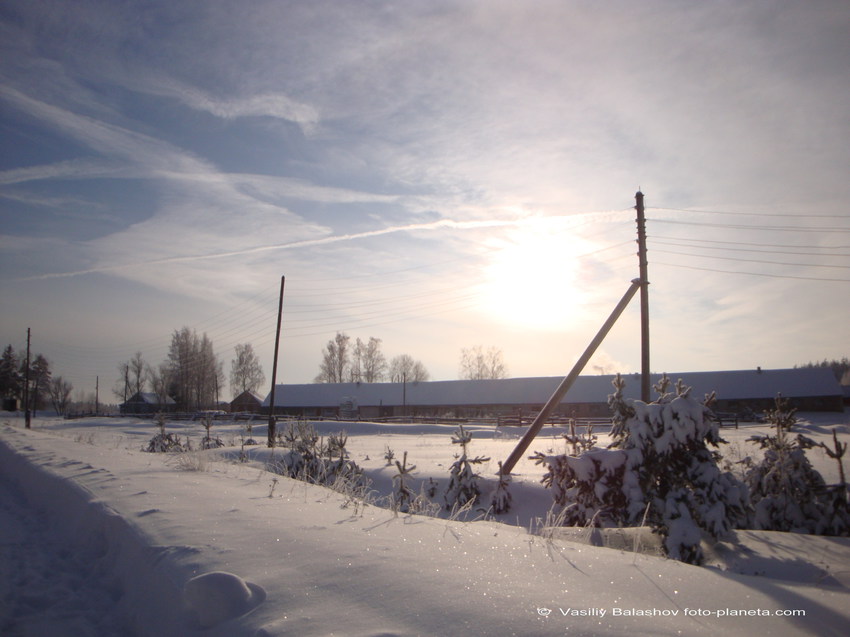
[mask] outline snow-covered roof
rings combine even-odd
[[[257,402],[258,404],[263,402],[263,397],[255,392],[246,390],[241,393],[237,396],[230,402],[242,402],[250,398]]]
[[[467,380],[416,382],[407,383],[406,388],[400,383],[280,384],[275,387],[275,407],[338,407],[343,398],[353,398],[359,406],[401,405],[424,406],[527,405],[544,404],[562,381],[562,377],[534,377],[491,380]],[[681,378],[685,384],[693,388],[694,395],[700,397],[715,390],[719,399],[737,400],[775,397],[779,393],[787,397],[841,396],[842,391],[831,370],[824,368],[668,373],[673,384]],[[612,392],[613,375],[579,376],[562,403],[605,403]],[[640,374],[624,375],[626,397],[640,398]],[[270,393],[263,402],[263,407],[269,407]],[[660,379],[661,374],[653,374],[653,383]]]
[[[163,402],[160,400],[156,393],[150,392],[138,392],[128,399],[127,403],[144,403],[152,405],[165,404],[176,404],[174,400],[170,397],[166,396]]]

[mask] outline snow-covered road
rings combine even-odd
[[[80,637],[123,636],[134,634],[123,620],[116,604],[123,593],[117,581],[110,582],[108,573],[100,572],[98,547],[73,545],[57,528],[61,522],[34,508],[17,485],[0,474],[0,634],[9,637]]]

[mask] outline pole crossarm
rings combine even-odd
[[[567,393],[597,349],[643,283],[640,279],[634,279],[629,288],[587,348],[538,414],[523,437],[502,465],[502,474],[509,474],[542,428],[545,422]]]

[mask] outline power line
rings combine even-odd
[[[850,279],[831,278],[823,277],[809,277],[797,275],[785,275],[766,273],[762,273],[738,271],[733,271],[671,263],[667,263],[658,261],[653,261],[653,265],[657,265],[703,271],[727,274],[734,274],[775,278],[805,280],[831,282],[845,282],[850,283]]]
[[[699,245],[685,244],[676,242],[661,241],[657,240],[652,243],[659,245],[665,245],[684,248],[692,248],[702,250],[713,250],[737,252],[773,254],[826,257],[835,257],[850,258],[850,254],[825,254],[807,251],[795,251],[786,249],[776,250],[766,250],[754,248],[743,248]]]
[[[700,258],[718,259],[722,260],[740,262],[746,262],[795,267],[814,267],[827,268],[850,269],[850,266],[844,265],[811,264],[803,263],[792,263],[754,259],[745,259],[729,257],[725,257],[716,255],[697,255],[690,253],[666,250],[654,250],[655,253],[661,253]]]
[[[652,210],[663,210],[689,213],[729,215],[740,216],[773,217],[804,218],[825,218],[850,219],[850,215],[829,214],[807,213],[775,213],[755,212],[727,211],[696,209],[687,209],[668,207],[659,207],[655,206],[646,208]]]
[[[723,224],[703,222],[651,218],[646,221],[654,223],[658,223],[705,227],[711,227],[729,229],[751,230],[762,232],[770,231],[779,232],[794,232],[817,233],[821,232],[838,233],[850,233],[850,228],[834,227],[820,227],[784,226],[751,225],[741,224]]]
[[[698,238],[679,237],[664,235],[649,235],[649,238],[658,239],[656,238],[669,239],[675,241],[686,241],[700,243],[710,243],[726,245],[752,246],[782,248],[816,249],[819,250],[845,250],[850,249],[850,245],[831,246],[815,245],[785,244],[775,244],[759,242],[723,241]]]

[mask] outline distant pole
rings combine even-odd
[[[31,418],[29,394],[30,380],[30,344],[31,332],[30,328],[27,328],[27,350],[25,372],[24,399],[25,419],[25,428],[31,428]]]
[[[96,376],[96,389],[95,412],[95,416],[99,415],[99,376]]]
[[[509,474],[543,426],[545,421],[563,399],[588,362],[636,293],[640,285],[640,281],[635,279],[592,341],[536,417],[523,437],[502,465],[502,475]]]
[[[650,379],[650,348],[649,325],[648,275],[644,199],[643,193],[639,190],[635,196],[636,202],[639,255],[639,278],[641,283],[640,294],[641,338],[641,399],[645,402],[650,402],[650,390],[651,386]]]
[[[273,362],[271,391],[270,396],[270,410],[269,414],[267,443],[268,447],[274,447],[276,435],[276,422],[274,414],[275,404],[276,372],[277,374],[279,345],[281,329],[285,276],[281,276],[279,300],[279,305]]]

